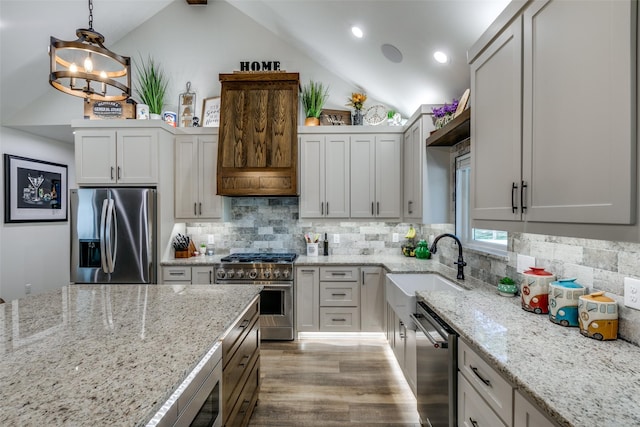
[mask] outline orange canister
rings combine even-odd
[[[604,295],[604,290],[579,297],[578,309],[580,333],[585,336],[599,340],[613,340],[617,339],[618,323],[618,306],[616,301],[611,298]]]
[[[546,271],[540,267],[529,267],[531,268],[523,273],[524,278],[520,288],[522,308],[526,311],[530,311],[538,314],[546,314],[549,312],[548,305],[548,300],[549,284],[557,279],[552,273]]]

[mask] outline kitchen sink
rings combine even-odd
[[[388,303],[407,327],[414,328],[410,316],[416,309],[416,291],[452,291],[456,292],[465,290],[463,288],[437,274],[387,274],[385,283],[386,297]]]

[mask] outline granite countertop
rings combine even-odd
[[[457,331],[466,342],[526,396],[530,398],[562,426],[597,427],[609,426],[615,427],[640,425],[640,406],[638,400],[640,389],[639,348],[627,342],[620,340],[602,342],[582,336],[577,328],[560,326],[550,322],[547,315],[539,315],[522,310],[519,298],[499,296],[495,288],[483,285],[461,292],[417,292],[418,297],[425,301],[438,315]]]
[[[69,285],[57,290],[0,304],[0,399],[2,406],[0,425],[142,425],[150,419],[206,353],[219,341],[246,307],[261,291],[261,286],[149,285]]]

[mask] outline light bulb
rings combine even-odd
[[[352,26],[351,30],[354,36],[358,38],[362,38],[363,37],[363,33],[362,29],[356,26]]]
[[[73,73],[76,73],[78,69],[77,70],[77,65],[75,63],[71,63],[69,67],[69,71]]]
[[[106,84],[103,80],[101,83],[101,90],[104,96],[105,93],[106,95]],[[106,79],[107,77],[107,75],[105,71],[101,71],[100,74],[101,79]]]
[[[90,54],[84,61],[84,68],[87,73],[92,73],[93,69],[93,63],[91,59],[91,58]]]

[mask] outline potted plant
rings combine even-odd
[[[316,83],[312,80],[302,88],[302,102],[306,117],[305,122],[305,126],[319,126],[319,118],[324,104],[328,97],[328,88],[324,88],[323,83]]]
[[[498,288],[498,292],[503,296],[515,296],[518,290],[518,288],[515,281],[508,277],[504,277],[499,281]]]
[[[159,119],[163,109],[168,80],[159,64],[152,59],[151,55],[146,62],[140,57],[140,65],[136,64],[136,68],[138,80],[136,84],[135,89],[141,102],[148,106],[150,115],[152,119]]]

